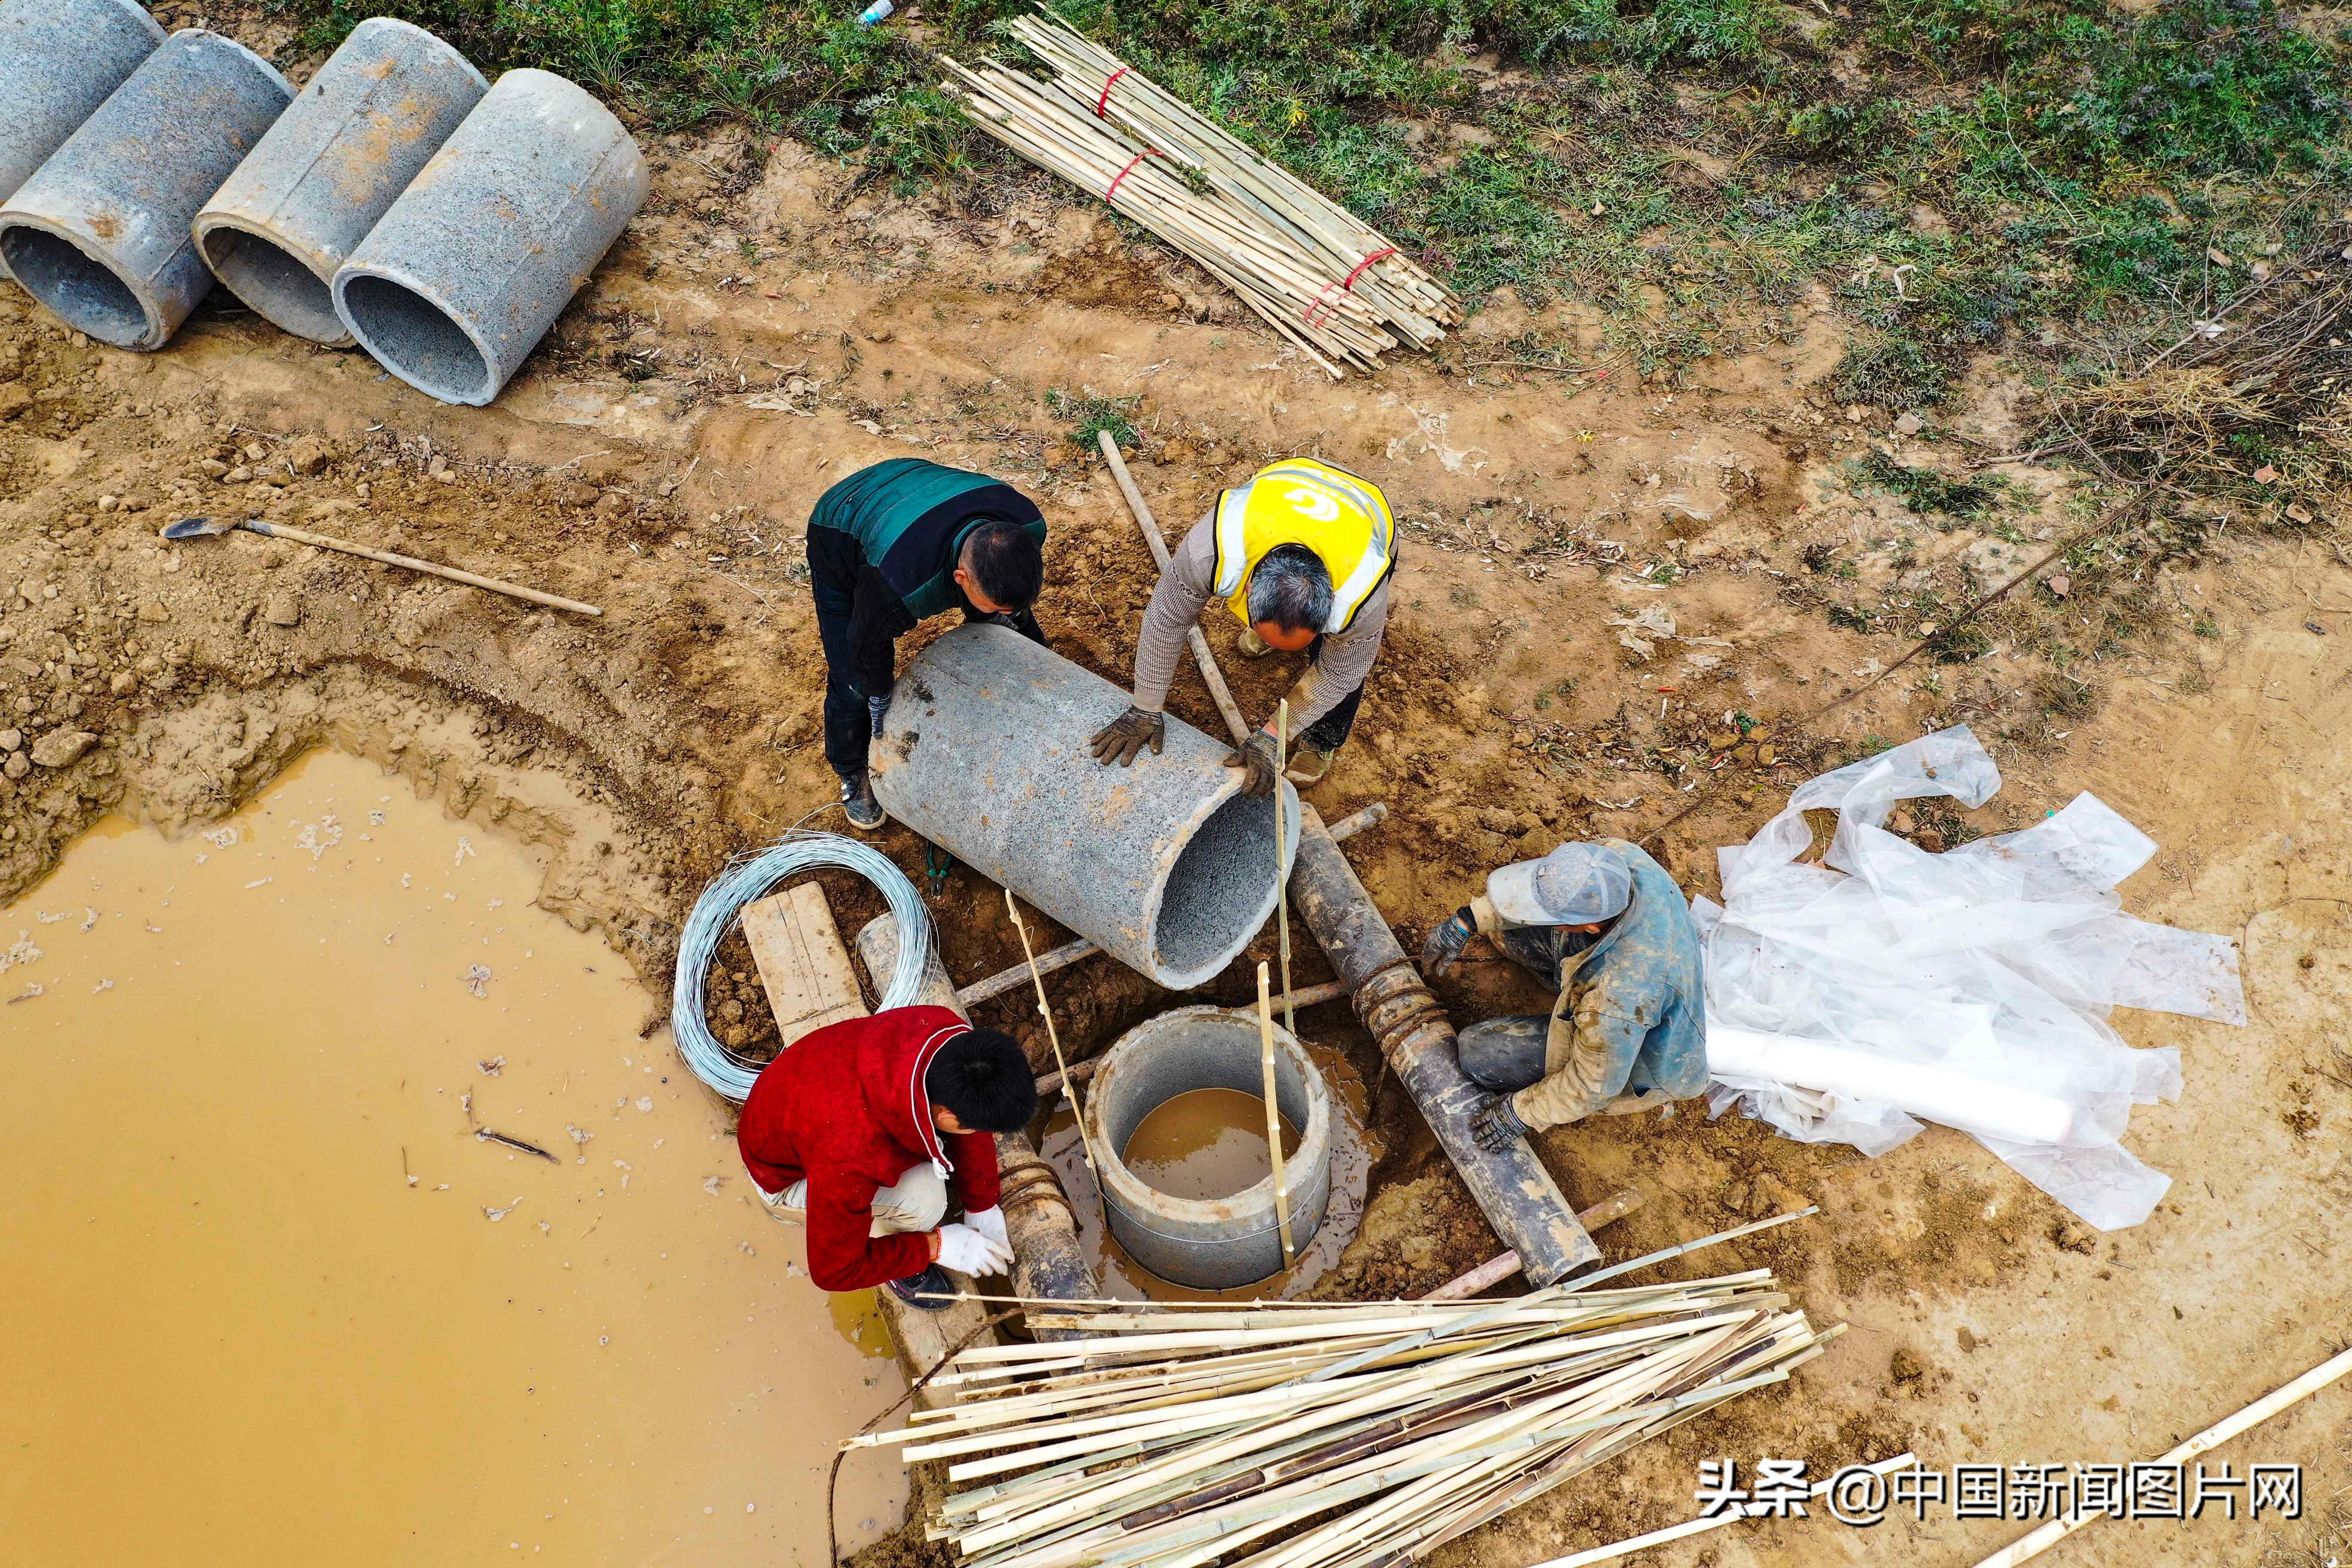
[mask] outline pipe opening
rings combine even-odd
[[[1247,1096],[1263,1111],[1263,1063],[1256,1023],[1217,1009],[1202,1009],[1170,1014],[1129,1033],[1140,1042],[1127,1054],[1111,1093],[1103,1097],[1097,1112],[1106,1144],[1121,1157],[1147,1119],[1178,1097],[1202,1090],[1222,1090]],[[1297,1061],[1289,1050],[1276,1049],[1276,1106],[1293,1133],[1311,1124],[1315,1107]]]
[[[1169,874],[1160,903],[1154,935],[1159,962],[1171,974],[1192,974],[1218,968],[1247,942],[1271,911],[1274,893],[1274,801],[1235,794],[1216,809],[1187,843]]]
[[[491,369],[476,345],[454,320],[420,294],[391,279],[367,274],[347,275],[339,290],[347,323],[373,355],[396,374],[436,397],[458,404],[485,404],[495,390]]]
[[[1252,1017],[1201,1005],[1166,1014],[1136,1027],[1116,1044],[1098,1072],[1086,1107],[1103,1168],[1102,1190],[1108,1227],[1131,1259],[1163,1279],[1193,1289],[1223,1289],[1253,1283],[1280,1272],[1284,1260],[1264,1132],[1263,1069],[1258,1026]],[[1139,1167],[1127,1157],[1150,1132],[1154,1117],[1203,1091],[1246,1104],[1257,1121],[1248,1181],[1220,1196],[1206,1197],[1156,1185],[1153,1151],[1146,1149]],[[1302,1048],[1277,1026],[1276,1032],[1276,1102],[1297,1142],[1284,1162],[1295,1243],[1304,1250],[1320,1225],[1330,1197],[1331,1093]],[[1241,1149],[1222,1163],[1236,1174]]]
[[[142,302],[107,264],[60,236],[23,224],[0,230],[0,258],[25,289],[67,324],[110,345],[124,348],[142,347],[150,333],[150,319]]]
[[[224,226],[204,235],[201,241],[206,263],[237,298],[282,330],[313,341],[330,343],[344,342],[352,336],[335,311],[330,286],[289,251],[259,236]]]

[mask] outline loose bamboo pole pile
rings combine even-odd
[[[908,1428],[853,1439],[848,1446],[900,1445],[906,1462],[945,1461],[949,1482],[928,1530],[977,1568],[1350,1568],[1416,1559],[1612,1456],[1747,1391],[1784,1380],[1840,1331],[1817,1331],[1777,1289],[1769,1269],[1603,1291],[1565,1285],[1500,1301],[1272,1304],[1218,1301],[1087,1311],[1039,1301],[1029,1308],[1032,1326],[1079,1329],[1088,1339],[969,1350],[936,1378],[955,1403],[910,1415]]]
[[[951,79],[941,86],[980,129],[1030,161],[1088,190],[1208,269],[1337,380],[1345,363],[1371,371],[1381,353],[1404,344],[1426,349],[1464,319],[1454,293],[1370,226],[1246,146],[1107,51],[1048,16],[1016,18],[1010,31],[1055,73],[1043,82],[990,60],[976,70],[942,58]]]

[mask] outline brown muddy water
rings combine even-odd
[[[637,1035],[656,1004],[606,945],[530,906],[541,872],[524,847],[443,814],[360,760],[316,753],[228,824],[176,844],[113,818],[75,847],[54,875],[0,917],[0,1246],[9,1278],[0,1295],[0,1563],[468,1564],[543,1560],[679,1568],[824,1563],[824,1484],[834,1442],[881,1411],[903,1387],[867,1296],[827,1299],[803,1278],[801,1236],[753,1205],[722,1110],[679,1066],[665,1034]],[[849,1462],[839,1512],[845,1550],[897,1526],[905,1504],[898,1467]],[[553,1162],[476,1138],[481,1127],[549,1151]]]
[[[1231,1196],[1266,1178],[1270,1173],[1265,1098],[1232,1089],[1210,1088],[1181,1093],[1151,1110],[1135,1129],[1122,1152],[1122,1160],[1134,1173],[1156,1190],[1181,1199],[1209,1201]],[[1296,1153],[1299,1134],[1285,1117],[1281,1122],[1285,1158]]]

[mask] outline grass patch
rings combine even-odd
[[[1941,513],[1960,518],[1972,518],[1996,508],[2002,498],[1995,481],[1956,480],[1929,468],[1902,466],[1883,452],[1874,449],[1848,465],[1849,470],[1862,482],[1898,497],[1916,514]]]
[[[1120,447],[1132,447],[1139,438],[1130,416],[1139,404],[1140,396],[1113,397],[1070,394],[1059,389],[1049,390],[1044,396],[1049,413],[1070,425],[1069,440],[1091,453],[1098,449],[1098,436],[1107,430]]]
[[[2267,247],[2301,247],[2352,184],[2345,127],[2352,73],[2340,38],[2293,22],[2273,0],[1882,0],[1850,17],[1762,0],[1367,0],[1343,7],[1286,0],[1163,0],[1150,7],[1069,0],[1066,18],[1382,228],[1475,300],[1509,287],[1533,307],[1571,297],[1601,311],[1604,346],[1656,370],[1793,335],[1791,307],[1822,284],[1849,327],[1850,353],[1830,383],[1838,399],[1900,411],[1945,404],[1971,356],[2054,321],[2061,342],[2143,332],[2213,309],[2217,251],[2238,270]],[[1011,165],[936,93],[937,72],[901,21],[860,30],[845,0],[261,0],[299,26],[303,49],[328,48],[362,18],[390,14],[435,28],[489,70],[532,64],[571,75],[656,131],[731,119],[865,164],[900,189],[989,178]],[[932,0],[921,20],[929,46],[966,58],[1008,51],[997,26],[1026,0]]]

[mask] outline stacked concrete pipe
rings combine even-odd
[[[1221,765],[1230,748],[1171,717],[1164,754],[1142,753],[1129,768],[1099,766],[1087,752],[1087,739],[1129,705],[1126,691],[1003,626],[972,624],[946,633],[909,664],[872,753],[872,784],[880,804],[902,822],[1156,983],[1175,991],[1202,984],[1223,971],[1273,915],[1277,892],[1274,801],[1242,795],[1239,772]],[[1298,800],[1286,783],[1279,792],[1296,846]]]
[[[194,219],[194,231],[205,260],[220,280],[256,311],[288,332],[331,346],[347,346],[355,340],[336,312],[331,286],[336,273],[490,89],[488,82],[455,48],[406,22],[377,17],[360,24]]]
[[[115,347],[147,351],[162,348],[214,284],[190,234],[193,217],[287,107],[294,89],[268,62],[227,37],[190,28],[170,37],[0,209],[0,256],[21,285],[68,324]]]
[[[520,68],[501,77],[333,277],[335,311],[347,330],[391,373],[435,398],[481,406],[495,399],[643,204],[649,190],[648,168],[634,139],[602,104],[573,83],[546,72]]]
[[[0,203],[5,203],[165,40],[165,32],[136,0],[0,0]]]

